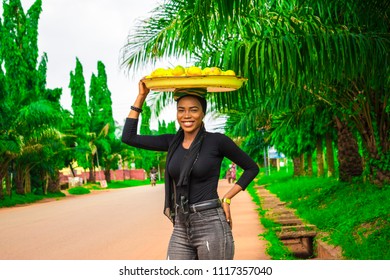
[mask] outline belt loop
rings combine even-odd
[[[175,208],[175,214],[177,217],[178,214],[178,210],[180,207],[176,202],[175,206],[174,210]]]
[[[185,196],[181,196],[180,198],[181,202],[180,200],[181,205],[180,205],[183,212],[183,214],[187,215],[188,213],[189,215],[189,207],[188,200]]]

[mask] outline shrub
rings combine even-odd
[[[76,195],[89,194],[90,192],[90,190],[84,187],[75,187],[70,189],[67,191],[71,194]]]

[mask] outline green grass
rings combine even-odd
[[[110,183],[108,183],[108,189],[114,189],[131,187],[142,186],[146,185],[150,186],[150,180],[148,179],[146,180],[131,180],[117,181],[113,181]],[[160,183],[162,182],[158,182],[156,183]]]
[[[116,189],[132,187],[150,185],[150,181],[148,180],[126,180],[124,181],[112,181],[108,183],[106,188],[102,188],[99,183],[88,183],[82,186],[72,188],[67,191],[71,194],[77,195],[86,194],[90,193],[90,190],[97,190],[112,189]]]
[[[390,260],[390,186],[379,187],[371,184],[358,182],[350,183],[342,183],[337,180],[328,178],[293,178],[284,172],[280,172],[267,177],[260,178],[257,184],[266,184],[266,188],[271,192],[276,194],[282,201],[289,202],[290,207],[296,209],[299,216],[310,223],[316,225],[319,230],[328,234],[326,241],[331,244],[340,246],[343,250],[343,257],[347,259],[364,260]]]
[[[89,183],[85,184],[82,186],[69,189],[68,192],[72,194],[86,194],[90,192],[90,190],[99,190],[112,189],[116,189],[132,187],[150,185],[150,181],[148,180],[127,180],[123,181],[112,181],[108,183],[106,188],[102,188],[99,183]]]
[[[74,195],[78,195],[89,194],[91,192],[88,188],[79,186],[77,187],[75,187],[68,190],[69,193]]]
[[[59,198],[67,196],[64,192],[69,192],[70,194],[77,195],[88,194],[92,190],[114,189],[141,186],[145,185],[150,186],[150,180],[126,180],[124,181],[113,181],[108,184],[107,188],[101,188],[99,183],[89,183],[79,187],[75,187],[62,192],[54,193],[50,193],[46,195],[40,194],[31,194],[20,195],[13,193],[11,197],[7,196],[0,200],[0,208],[5,207],[10,207],[18,205],[28,204],[36,202],[46,198]],[[163,183],[160,181],[156,183]]]
[[[65,196],[65,194],[61,192],[55,193],[50,193],[46,195],[41,195],[35,194],[29,193],[31,194],[20,195],[13,192],[12,196],[6,196],[2,199],[0,199],[0,208],[5,207],[12,207],[12,206],[28,204],[36,202],[42,200],[46,198],[56,198],[60,199],[60,198]]]

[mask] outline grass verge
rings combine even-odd
[[[17,205],[21,205],[33,203],[47,198],[56,198],[60,199],[61,197],[65,197],[65,194],[61,192],[55,193],[50,193],[46,195],[39,195],[31,193],[30,194],[20,195],[13,192],[12,196],[6,196],[2,199],[0,199],[0,208],[5,207],[12,207]]]
[[[324,241],[342,248],[344,258],[358,260],[390,260],[390,205],[389,201],[390,189],[389,185],[381,187],[367,183],[358,182],[344,183],[332,178],[293,178],[285,172],[280,172],[259,180],[258,184],[265,184],[267,189],[278,196],[283,201],[288,202],[289,207],[296,209],[299,216],[310,223],[316,225],[319,230],[327,234]],[[251,192],[252,197],[258,196],[252,190]],[[274,258],[284,257],[277,254]]]
[[[257,210],[259,215],[261,224],[264,226],[265,230],[264,234],[259,234],[260,237],[268,241],[267,245],[266,252],[273,260],[289,260],[296,259],[290,250],[278,238],[275,231],[274,232],[275,224],[273,221],[268,219],[264,217],[266,211],[262,207],[260,198],[258,195],[253,183],[248,186],[247,190],[255,204],[258,206]]]
[[[122,188],[150,185],[150,180],[126,180],[124,181],[113,181],[107,184],[107,188],[101,188],[99,183],[89,183],[82,186],[72,188],[61,192],[55,193],[49,193],[45,195],[41,194],[35,194],[31,193],[23,195],[16,194],[14,191],[11,196],[6,196],[2,199],[0,199],[0,208],[5,207],[12,207],[18,205],[28,204],[32,203],[48,198],[59,198],[67,196],[64,192],[68,192],[74,195],[81,195],[90,193],[91,190],[117,189]],[[157,183],[162,183],[161,181]]]

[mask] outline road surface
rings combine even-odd
[[[172,224],[163,214],[164,188],[162,184],[155,187],[146,186],[114,190],[95,191],[91,194],[78,196],[68,196],[55,201],[50,200],[25,206],[0,209],[0,259],[5,260],[164,260],[166,256],[166,250],[172,229]],[[234,221],[233,232],[236,248],[235,260],[243,260],[270,259],[265,253],[266,243],[257,236],[264,231],[260,224],[255,210],[256,206],[251,200],[250,195],[246,192],[241,192],[232,201],[231,209]],[[219,191],[223,193],[229,186],[225,179],[220,181]]]

